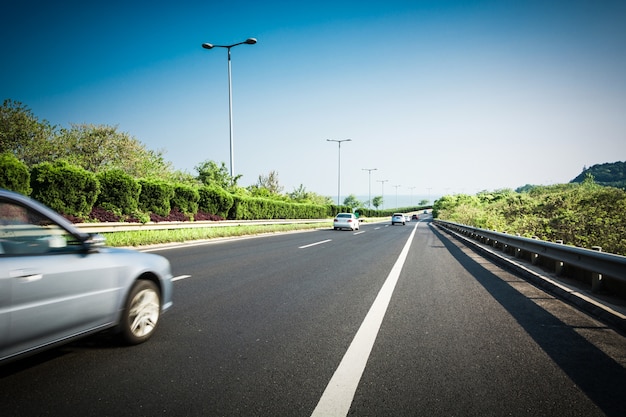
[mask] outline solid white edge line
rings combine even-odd
[[[379,330],[407,256],[417,228],[417,223],[395,263],[349,347],[327,386],[311,416],[314,417],[343,416],[347,415]]]

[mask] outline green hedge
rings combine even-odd
[[[232,195],[220,187],[216,186],[204,186],[199,189],[199,210],[209,213],[217,215],[223,218],[227,218],[230,210],[233,205],[234,200]]]
[[[233,197],[233,204],[228,214],[228,218],[234,220],[275,219],[293,219],[322,218],[329,217],[328,212],[328,206],[298,203],[292,203],[284,201],[265,198],[251,197],[237,195]]]
[[[133,177],[120,170],[115,169],[113,170],[105,171],[98,174],[97,177],[100,183],[100,191],[96,201],[96,206],[121,214],[134,214],[138,209],[141,186]]]
[[[29,196],[32,190],[30,186],[30,173],[27,166],[12,154],[8,153],[0,154],[0,188],[4,188],[10,190]]]
[[[178,208],[182,212],[186,214],[193,215],[197,213],[199,209],[199,204],[200,194],[197,188],[184,184],[174,184],[174,194],[170,202],[171,208]]]
[[[100,186],[95,174],[61,160],[54,163],[45,162],[34,166],[31,171],[31,185],[32,191],[31,196],[42,203],[61,213],[80,217],[88,215],[92,209],[100,190]]]
[[[164,181],[153,179],[140,179],[141,191],[139,195],[139,209],[143,211],[157,214],[161,216],[168,216],[171,210],[170,202],[174,195],[174,187],[170,184]]]

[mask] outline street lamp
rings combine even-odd
[[[337,206],[339,206],[341,182],[340,178],[341,168],[341,143],[344,142],[353,141],[350,139],[339,140],[327,139],[327,141],[332,142],[337,142],[338,144],[338,189],[337,202]]]
[[[377,181],[382,183],[382,194],[383,206],[383,210],[384,208],[385,203],[384,194],[384,183],[390,181],[388,180],[377,180]]]
[[[244,44],[248,44],[252,45],[257,43],[257,38],[249,38],[245,41],[229,45],[216,45],[209,43],[203,43],[202,46],[205,49],[212,49],[216,47],[222,48],[226,48],[228,51],[228,74],[229,96],[229,120],[230,142],[230,170],[231,182],[234,178],[234,152],[233,129],[232,106],[232,93],[231,70],[231,48],[240,45]]]
[[[376,168],[372,168],[374,169],[361,169],[369,172],[369,193],[368,208],[372,209],[371,208],[371,171],[376,170],[378,169]]]

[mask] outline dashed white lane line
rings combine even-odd
[[[170,280],[172,280],[172,282],[185,279],[191,277],[191,275],[182,275],[174,277]]]
[[[406,259],[417,228],[416,224],[406,243],[379,292],[376,298],[339,365],[327,386],[311,417],[345,416],[348,414],[355,393],[389,304],[401,271]]]
[[[300,249],[302,249],[314,246],[325,243],[332,241],[332,239],[329,239],[321,241],[306,245],[298,247]]]

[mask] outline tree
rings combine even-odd
[[[348,207],[352,209],[354,209],[362,205],[362,203],[358,200],[357,200],[355,195],[351,194],[349,196],[344,199],[343,205]]]
[[[258,188],[265,189],[269,192],[270,195],[278,195],[282,193],[284,187],[280,186],[278,178],[278,173],[272,169],[267,176],[259,175],[258,180],[256,185]]]
[[[229,171],[224,162],[219,165],[213,161],[208,160],[201,163],[194,168],[198,173],[198,179],[202,184],[216,186],[220,187],[225,190],[229,190],[235,187],[237,182],[242,176],[238,175],[234,178],[231,177]]]
[[[19,102],[6,99],[0,108],[0,153],[10,153],[23,162],[28,166],[32,166],[39,163],[52,160],[52,145],[49,140],[53,137],[55,131],[55,127],[50,125],[46,120],[40,121],[34,116],[29,108]]]
[[[288,197],[293,200],[297,202],[307,203],[311,203],[317,205],[328,205],[332,204],[332,199],[329,197],[320,195],[313,192],[307,191],[305,187],[301,184],[297,189],[296,187],[292,193],[288,193]]]
[[[382,205],[383,201],[383,197],[381,196],[377,196],[372,199],[372,204],[377,210],[378,208],[378,207]]]
[[[171,170],[171,165],[164,160],[162,152],[149,150],[138,140],[126,133],[118,132],[117,127],[102,125],[80,124],[71,124],[70,129],[63,129],[53,138],[52,142],[56,158],[64,159],[91,172],[97,173],[112,169],[118,169],[136,178],[144,177],[167,178]]]

